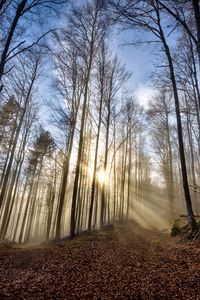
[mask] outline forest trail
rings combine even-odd
[[[83,235],[73,240],[64,241],[59,245],[53,244],[43,245],[39,247],[23,249],[5,249],[0,251],[0,299],[64,299],[68,300],[73,299],[200,299],[200,248],[199,242],[177,244],[175,239],[170,239],[167,235],[151,230],[143,229],[136,224],[120,226],[92,233],[91,235]]]

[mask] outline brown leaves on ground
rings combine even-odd
[[[83,236],[71,241],[66,241],[59,245],[50,245],[29,249],[7,249],[0,252],[0,299],[64,299],[68,300],[73,299],[200,299],[200,244],[193,243],[176,244],[173,240],[152,231],[142,229],[134,224],[124,226]]]

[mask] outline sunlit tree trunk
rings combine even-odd
[[[28,222],[28,212],[31,206],[31,199],[34,186],[34,183],[36,171],[37,165],[35,165],[34,168],[33,173],[31,177],[30,189],[29,190],[28,197],[27,197],[24,211],[24,215],[23,215],[21,227],[19,235],[19,243],[21,243],[23,241],[24,235],[26,231],[26,227],[25,226]]]
[[[27,142],[28,136],[30,129],[31,128],[27,126],[24,130],[24,135],[19,148],[16,166],[14,171],[12,175],[11,181],[8,188],[7,195],[4,212],[3,216],[1,229],[0,234],[1,238],[4,239],[7,231],[10,220],[11,215],[12,213],[15,200],[16,190],[17,192],[18,183],[21,173],[22,165],[24,161],[25,155],[25,149]]]
[[[76,166],[74,183],[72,199],[71,213],[70,226],[70,236],[74,238],[76,231],[76,221],[75,217],[76,211],[77,200],[78,184],[80,171],[81,165],[81,159],[83,148],[83,138],[85,123],[86,110],[87,106],[88,98],[88,94],[90,75],[92,66],[93,58],[93,53],[94,41],[92,36],[89,61],[88,68],[85,83],[84,95],[82,111],[81,122],[80,133],[79,140],[78,153]]]
[[[129,136],[129,143],[128,160],[128,173],[127,186],[128,184],[127,189],[127,214],[126,212],[127,219],[129,219],[130,213],[130,211],[131,195],[132,197],[131,192],[131,178],[132,162],[132,134],[130,131]],[[130,127],[132,127],[131,121],[130,123]]]
[[[98,156],[99,144],[100,133],[102,118],[103,99],[104,95],[104,86],[105,66],[105,48],[104,50],[105,45],[102,45],[102,50],[101,48],[102,53],[101,60],[102,58],[102,62],[98,63],[100,64],[99,67],[100,91],[99,110],[99,117],[98,122],[97,133],[95,149],[94,165],[92,181],[91,200],[90,204],[89,213],[88,226],[88,230],[91,230],[91,228],[93,213],[94,202],[95,192],[96,183],[97,169]]]
[[[76,120],[72,130],[71,134],[69,138],[69,143],[67,146],[67,150],[65,153],[65,154],[62,177],[60,194],[59,196],[58,212],[56,226],[56,237],[57,239],[60,238],[61,230],[61,225],[62,215],[65,197],[67,184],[69,172],[70,161],[72,150],[73,143],[75,130],[76,122]]]
[[[111,113],[110,102],[111,100],[109,96],[108,100],[107,109],[106,127],[106,131],[105,146],[104,160],[104,164],[103,169],[105,174],[107,174],[108,153],[109,139],[110,121]],[[105,182],[102,183],[102,187],[101,206],[100,219],[100,223],[101,227],[103,227],[105,218],[106,200],[106,187]]]

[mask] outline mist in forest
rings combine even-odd
[[[199,214],[199,191],[200,115],[199,64],[200,58],[199,39],[198,7],[193,6],[192,2],[165,1],[117,1],[113,0],[57,1],[29,0],[7,1],[0,1],[0,210],[0,239],[22,243],[29,243],[61,239],[66,236],[73,237],[84,232],[102,228],[127,220],[133,220],[143,227],[160,230],[169,228],[172,221],[180,215],[186,216],[191,224],[195,223],[195,215]],[[185,15],[183,21],[177,11]]]

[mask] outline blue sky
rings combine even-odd
[[[121,63],[125,65],[128,71],[132,72],[132,75],[127,84],[127,89],[130,94],[135,96],[138,100],[144,107],[148,107],[148,101],[154,93],[152,86],[152,74],[155,69],[155,64],[159,64],[162,60],[158,48],[160,46],[156,44],[151,45],[147,44],[142,44],[133,46],[127,45],[123,45],[127,42],[131,43],[130,42],[143,39],[143,40],[147,39],[151,40],[155,38],[149,33],[145,33],[134,29],[127,31],[121,31],[115,28],[112,32],[109,38],[109,45],[112,51],[116,53],[119,58]],[[43,82],[42,95],[49,94],[49,81],[47,77]],[[176,43],[176,36],[170,36],[169,38],[170,44],[174,46]],[[77,0],[77,2],[84,2],[81,0]]]
[[[153,88],[151,87],[152,83],[152,73],[154,69],[153,64],[154,59],[155,61],[155,56],[153,55],[152,48],[146,45],[136,45],[138,46],[124,45],[128,42],[131,42],[135,37],[134,31],[124,31],[120,33],[116,29],[109,44],[112,50],[116,53],[120,60],[132,74],[132,75],[127,84],[128,91],[136,97],[142,105],[146,107],[149,98],[153,93]]]

